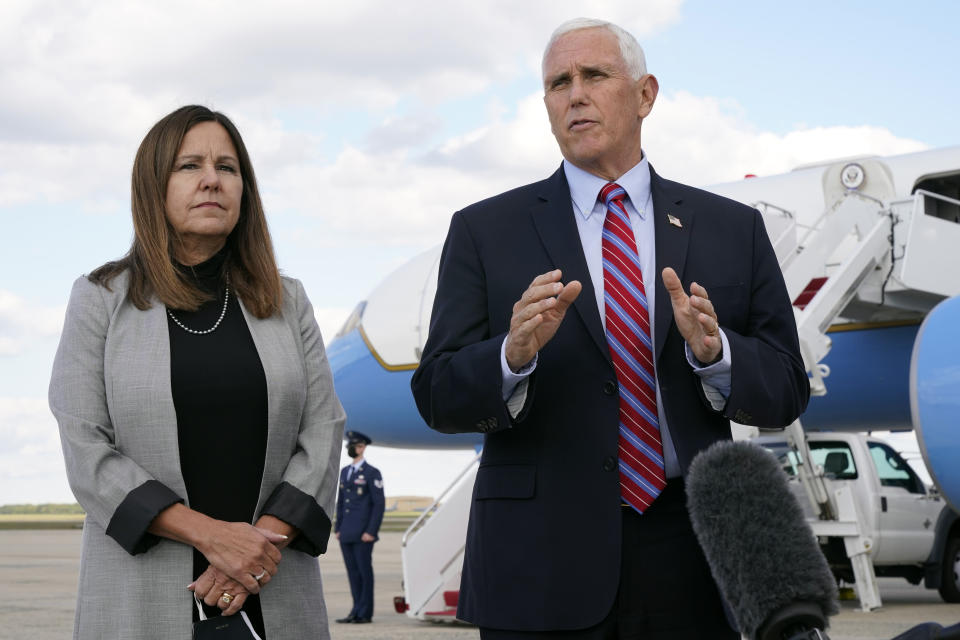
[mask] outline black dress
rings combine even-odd
[[[260,359],[238,300],[231,289],[222,320],[214,331],[199,336],[179,327],[174,318],[190,329],[204,331],[214,326],[223,311],[226,286],[225,267],[228,256],[226,248],[206,262],[190,267],[176,266],[202,290],[216,297],[193,312],[170,310],[167,317],[170,345],[172,399],[176,410],[181,468],[190,508],[214,518],[230,522],[251,522],[255,514],[263,472],[266,449],[268,416],[266,380]],[[259,633],[265,638],[262,613],[258,596],[250,595],[242,607]],[[195,580],[210,564],[199,551],[194,550],[193,573]],[[208,616],[220,614],[218,607],[205,607]]]

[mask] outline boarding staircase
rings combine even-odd
[[[829,370],[822,362],[831,347],[827,329],[841,317],[851,321],[920,318],[944,297],[960,294],[960,215],[960,201],[918,190],[910,198],[896,199],[890,171],[877,159],[867,159],[825,167],[823,177],[824,211],[811,226],[798,224],[797,213],[769,202],[752,203],[760,211],[784,275],[788,293],[793,301],[802,353],[814,396],[827,393]],[[405,596],[394,599],[397,611],[422,620],[454,620],[473,484],[479,459],[479,455],[403,536],[402,553]],[[852,566],[862,610],[868,611],[882,606],[870,554],[872,546],[869,530],[848,488],[835,489],[812,459],[800,421],[789,426],[787,436],[799,459],[799,475],[819,519],[810,522],[815,535],[843,537]]]
[[[430,506],[405,532],[401,544],[404,596],[394,598],[395,610],[420,620],[439,621],[455,621],[468,520],[474,482],[480,458],[479,453]]]
[[[960,273],[960,223],[939,214],[946,209],[942,205],[960,207],[960,202],[931,192],[917,191],[911,198],[895,199],[890,172],[879,160],[868,160],[826,168],[823,177],[826,209],[811,227],[798,226],[795,213],[765,202],[755,203],[763,215],[783,273],[787,289],[794,306],[801,349],[813,396],[826,394],[829,368],[821,362],[832,346],[826,330],[840,318],[869,320],[922,316],[945,296],[956,295],[960,286],[954,274]],[[800,420],[787,427],[787,438],[799,461],[798,474],[818,518],[810,522],[815,536],[842,537],[852,567],[862,610],[869,611],[882,605],[870,554],[873,542],[849,487],[834,488],[819,465],[814,465]]]

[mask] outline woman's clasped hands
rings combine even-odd
[[[188,588],[209,606],[218,606],[225,615],[232,615],[240,611],[249,594],[257,594],[277,572],[281,557],[280,548],[286,545],[288,537],[266,528],[238,522],[219,522],[203,545],[197,547],[211,564]]]

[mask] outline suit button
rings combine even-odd
[[[604,471],[613,471],[616,467],[616,463],[615,459],[611,456],[604,459],[602,467]]]
[[[602,390],[605,395],[614,395],[617,391],[617,383],[612,380],[608,380],[603,383]]]

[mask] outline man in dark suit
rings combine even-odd
[[[640,129],[658,94],[658,80],[646,72],[642,50],[630,34],[609,23],[579,19],[560,26],[549,41],[543,58],[544,101],[564,162],[553,176],[470,206],[453,216],[442,257],[429,337],[411,386],[420,412],[431,427],[442,432],[483,432],[486,438],[474,488],[458,616],[481,626],[481,638],[735,638],[687,516],[683,477],[694,455],[715,441],[730,438],[729,421],[772,427],[790,424],[805,407],[810,392],[799,349],[793,313],[779,267],[757,210],[657,176],[641,149]]]
[[[384,513],[384,497],[382,477],[380,471],[365,461],[363,456],[366,446],[372,442],[368,436],[356,431],[348,431],[344,434],[347,441],[347,453],[354,461],[341,470],[336,512],[335,534],[340,544],[346,567],[353,601],[352,609],[346,617],[337,619],[337,623],[370,623],[372,619],[374,599],[374,576],[372,564],[373,545],[377,540]]]

